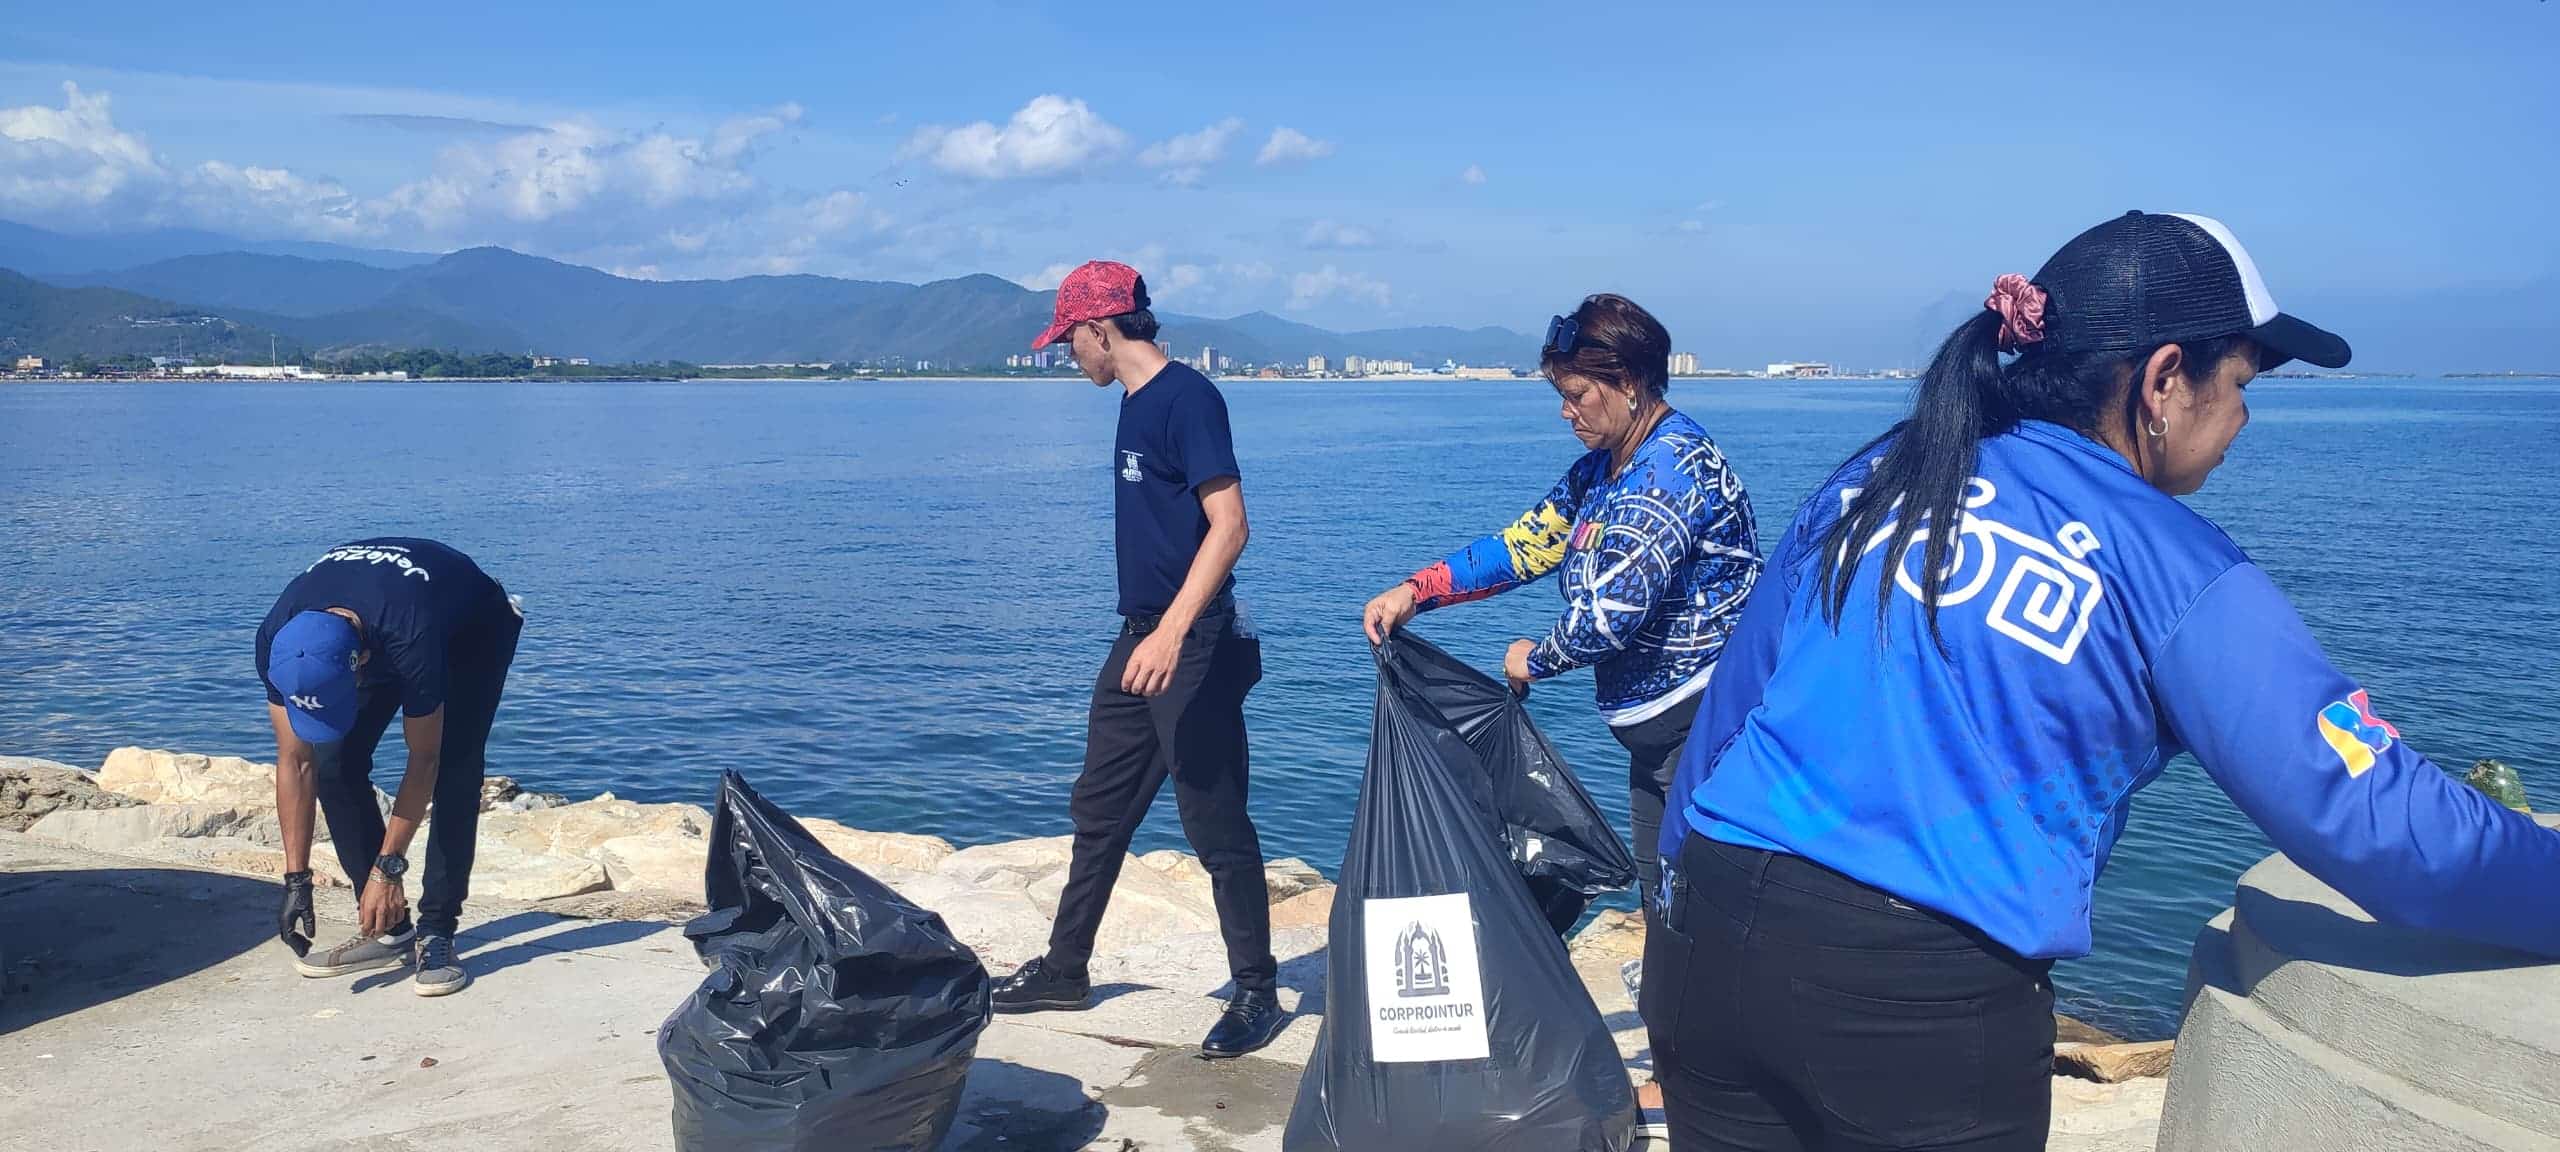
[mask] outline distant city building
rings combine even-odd
[[[182,376],[210,377],[232,379],[298,379],[305,375],[303,368],[294,365],[270,366],[221,364],[210,366],[185,366],[178,369]]]
[[[21,372],[41,372],[47,369],[47,361],[42,356],[28,355],[19,357],[15,363],[15,370]]]
[[[1490,367],[1456,366],[1453,374],[1460,379],[1490,380],[1499,379],[1504,380],[1515,379],[1517,375],[1513,369],[1508,367]]]
[[[1695,376],[1699,370],[1697,358],[1694,353],[1672,353],[1669,368],[1670,374],[1676,376]]]
[[[1810,378],[1828,378],[1836,375],[1832,365],[1820,362],[1774,362],[1767,365],[1765,375],[1771,377]]]
[[[557,366],[561,361],[556,357],[536,355],[532,359],[532,366],[536,369],[547,368]]]
[[[1306,371],[1312,375],[1321,375],[1326,372],[1328,363],[1327,358],[1321,355],[1314,355],[1307,358]]]
[[[1364,357],[1353,355],[1344,357],[1343,366],[1344,375],[1356,376],[1363,375],[1368,371],[1369,363]]]
[[[567,363],[572,366],[591,366],[591,362],[590,358],[584,357],[573,357],[568,359]]]
[[[1218,356],[1214,346],[1204,345],[1195,366],[1205,374],[1214,374],[1218,369]]]
[[[1235,363],[1232,358],[1224,355],[1217,355],[1216,360],[1216,370],[1221,372],[1232,371]]]
[[[930,371],[932,368],[932,362],[927,359],[918,359],[914,361],[914,370],[919,372],[924,371]]]
[[[1282,370],[1276,366],[1265,366],[1258,372],[1258,378],[1265,379],[1278,379],[1282,377]]]

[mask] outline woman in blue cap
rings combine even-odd
[[[2000,276],[1983,310],[1950,335],[1925,373],[1908,419],[1848,460],[1797,513],[1746,606],[1683,755],[1665,832],[1666,910],[1649,931],[1642,1000],[1676,1148],[2042,1149],[2048,1130],[2053,961],[2088,952],[2090,895],[2137,790],[2188,751],[2281,850],[2379,918],[2505,946],[2560,955],[2560,836],[2454,782],[2403,741],[2358,685],[2331,664],[2270,578],[2211,523],[2174,498],[2198,490],[2247,421],[2250,378],[2290,359],[2343,367],[2346,342],[2277,310],[2252,260],[2222,224],[2204,217],[2131,213],[2081,233],[2030,277]]]

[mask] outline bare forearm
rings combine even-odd
[[[422,752],[413,748],[386,824],[383,853],[387,855],[405,855],[426,815],[440,768],[438,752],[431,750]]]
[[[1245,523],[1240,519],[1212,522],[1188,571],[1184,584],[1164,614],[1160,628],[1177,634],[1184,633],[1224,586],[1248,540],[1249,531]]]
[[[310,871],[310,853],[314,838],[314,815],[315,795],[312,769],[307,756],[296,751],[280,751],[276,779],[276,798],[278,819],[284,843],[286,872]]]

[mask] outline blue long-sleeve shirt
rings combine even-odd
[[[2378,918],[2522,950],[2560,956],[2560,836],[2452,779],[2407,744],[2358,684],[2335,668],[2270,578],[2210,522],[2140,479],[2114,451],[2059,426],[2032,421],[1982,444],[1955,565],[1938,603],[1944,650],[1932,644],[1914,581],[1897,584],[1880,627],[1873,592],[1888,550],[1916,575],[1920,552],[1882,546],[1912,530],[1899,524],[1869,541],[1836,632],[1820,611],[1815,549],[1874,461],[1852,461],[1805,505],[1781,542],[1726,648],[1673,784],[1686,806],[1664,829],[1666,851],[1689,829],[1714,840],[1798,855],[1970,924],[2027,957],[2070,957],[2088,952],[2091,890],[2123,826],[2132,794],[2187,750],[2282,852]]]
[[[1581,456],[1543,499],[1503,531],[1478,539],[1410,578],[1421,611],[1486,598],[1558,571],[1567,609],[1528,657],[1531,676],[1542,680],[1585,666],[1593,667],[1597,705],[1612,725],[1638,723],[1692,697],[1707,683],[1761,564],[1751,508],[1743,487],[1701,425],[1677,411],[1667,414],[1631,456],[1627,468],[1612,478],[1607,449]]]

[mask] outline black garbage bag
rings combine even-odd
[[[936,1149],[954,1122],[977,1039],[990,1018],[990,979],[974,953],[954,938],[940,919],[827,851],[804,828],[731,773],[724,774],[705,877],[708,911],[683,929],[712,972],[659,1029],[658,1050],[673,1085],[675,1146],[683,1152],[841,1152]]]
[[[1632,1087],[1607,1027],[1570,963],[1564,944],[1533,902],[1505,852],[1487,774],[1468,743],[1426,701],[1401,652],[1381,651],[1369,760],[1331,917],[1324,1021],[1284,1133],[1285,1152],[1434,1152],[1622,1152],[1632,1139],[1636,1115]],[[1413,642],[1397,635],[1389,649]]]
[[[1398,631],[1379,656],[1401,682],[1459,733],[1479,760],[1493,789],[1492,799],[1513,864],[1527,883],[1533,901],[1560,936],[1570,931],[1594,897],[1628,888],[1637,875],[1636,861],[1557,751],[1533,722],[1522,699],[1503,684],[1409,632]]]

